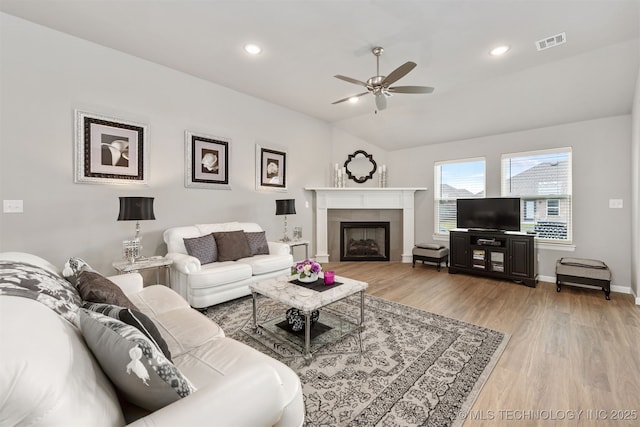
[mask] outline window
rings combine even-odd
[[[524,211],[523,215],[524,221],[528,221],[528,222],[536,220],[535,219],[535,208],[536,204],[535,200],[523,200],[523,205]]]
[[[506,154],[502,156],[502,175],[501,180],[503,197],[521,197],[522,214],[521,231],[535,231],[538,238],[552,242],[569,243],[572,239],[572,153],[571,148],[556,149],[531,152]]]
[[[448,234],[449,230],[456,228],[456,199],[461,198],[485,198],[485,158],[476,158],[456,161],[436,162],[434,169],[435,174],[434,181],[434,202],[435,234]]]

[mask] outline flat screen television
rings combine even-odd
[[[457,228],[478,229],[509,231],[520,231],[520,198],[469,198],[467,199],[457,199]]]

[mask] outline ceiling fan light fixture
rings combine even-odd
[[[385,76],[380,74],[379,65],[379,57],[382,53],[383,49],[380,47],[374,47],[371,52],[376,56],[376,75],[364,81],[341,75],[334,75],[335,78],[360,86],[365,87],[368,91],[359,94],[346,97],[332,103],[333,105],[342,103],[348,101],[351,103],[357,102],[360,97],[370,94],[374,94],[377,109],[376,112],[385,109],[387,103],[386,98],[391,96],[395,93],[410,94],[421,94],[432,93],[434,89],[432,87],[418,86],[391,86],[415,68],[418,65],[410,60],[401,65]]]
[[[492,56],[501,56],[505,54],[510,50],[510,46],[506,45],[502,45],[500,46],[494,47],[494,48],[490,50],[489,54]]]
[[[257,45],[252,43],[247,43],[249,44],[245,44],[243,48],[246,53],[253,55],[257,55],[261,53],[262,51],[261,47]]]

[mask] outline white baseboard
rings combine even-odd
[[[538,281],[548,282],[551,283],[555,283],[556,279],[555,276],[543,276],[539,275],[538,277]]]

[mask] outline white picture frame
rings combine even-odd
[[[79,183],[104,184],[148,184],[149,171],[148,126],[141,123],[78,110],[74,110],[75,122],[74,182]]]

